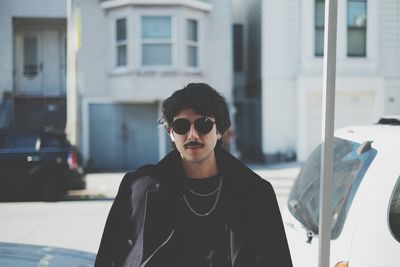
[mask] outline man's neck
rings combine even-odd
[[[192,178],[205,178],[213,176],[218,174],[218,170],[217,165],[215,159],[211,162],[208,162],[207,164],[195,162],[197,163],[195,163],[184,161],[183,164],[183,169],[186,176]]]

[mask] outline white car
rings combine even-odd
[[[335,131],[335,140],[332,214],[330,262],[329,267],[400,267],[400,117],[383,118],[374,125],[348,127]],[[320,159],[321,147],[318,147],[305,163],[296,179],[289,196],[287,208],[283,215],[284,222],[294,267],[318,267],[318,242],[320,167]]]

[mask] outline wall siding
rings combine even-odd
[[[385,80],[384,107],[384,112],[387,114],[400,114],[400,2],[397,0],[380,0],[378,4],[379,6],[379,37],[376,39],[379,40],[379,50],[378,65],[380,74],[384,76]]]
[[[299,1],[284,0],[280,1],[269,0],[263,2],[263,50],[262,79],[263,83],[262,96],[263,118],[263,153],[269,158],[275,154],[281,152],[285,152],[291,149],[295,149],[296,143],[296,81],[299,70],[300,43],[299,40],[300,25],[299,20]]]

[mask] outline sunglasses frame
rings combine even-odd
[[[193,124],[195,129],[198,133],[203,135],[207,134],[212,130],[214,125],[216,122],[207,117],[201,117],[193,121],[191,121],[188,119],[183,118],[179,118],[173,121],[171,125],[171,129],[177,134],[179,135],[183,135],[187,134],[190,130],[192,124]],[[175,123],[180,120],[183,120],[188,124],[184,127],[187,127],[187,130],[184,132],[177,130],[179,131],[176,131],[176,127],[174,127],[174,123]],[[204,123],[208,123],[206,122],[209,121],[211,122],[211,127],[206,132],[200,128],[201,127],[197,124],[202,122],[200,121],[204,121]]]

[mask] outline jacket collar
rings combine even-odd
[[[249,190],[249,183],[253,180],[249,176],[257,176],[252,171],[236,158],[222,148],[216,147],[214,151],[215,151],[218,169],[221,175],[226,178],[224,182],[229,189],[230,192],[234,195],[243,193],[245,191]],[[183,190],[183,183],[184,175],[182,165],[182,160],[180,154],[176,148],[162,159],[159,163],[155,165],[153,176],[160,184],[160,190],[179,191]],[[247,177],[244,183],[243,177]]]

